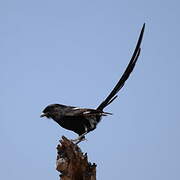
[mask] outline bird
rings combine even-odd
[[[105,108],[110,104],[118,97],[117,93],[121,90],[129,76],[133,70],[135,66],[141,51],[141,43],[142,41],[145,28],[145,23],[144,23],[141,30],[135,49],[131,58],[123,74],[120,78],[116,85],[109,94],[99,105],[96,109],[87,108],[83,108],[72,106],[65,105],[61,104],[51,104],[46,107],[42,112],[41,116],[39,117],[44,117],[52,119],[62,127],[68,130],[70,130],[78,134],[78,138],[71,140],[77,144],[82,141],[85,140],[85,135],[90,132],[93,131],[101,120],[103,116],[112,115],[112,113],[106,112],[104,111],[104,107]]]

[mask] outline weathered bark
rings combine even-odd
[[[58,144],[57,149],[57,155],[56,166],[56,170],[61,173],[60,176],[60,180],[96,180],[96,164],[92,164],[88,162],[88,158],[86,152],[84,155],[78,145],[75,144],[71,141],[65,137],[63,136],[61,141],[60,139],[60,144]]]

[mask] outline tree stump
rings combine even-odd
[[[92,163],[88,162],[88,158],[86,152],[84,155],[78,145],[75,144],[70,140],[63,136],[62,139],[61,141],[60,139],[60,144],[58,144],[57,149],[57,155],[56,166],[56,170],[61,173],[60,176],[60,180],[96,180],[96,165],[95,163],[91,164]]]

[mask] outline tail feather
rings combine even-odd
[[[117,97],[117,95],[116,95],[119,91],[124,85],[126,81],[129,77],[129,75],[130,75],[134,68],[138,58],[140,54],[141,48],[140,48],[144,32],[145,26],[145,22],[143,26],[144,27],[142,27],[138,41],[136,47],[129,63],[125,71],[121,77],[116,85],[111,92],[107,97],[97,108],[97,110],[101,110],[101,111],[107,106],[113,102]]]

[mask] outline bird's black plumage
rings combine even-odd
[[[45,117],[50,118],[51,118],[61,126],[66,129],[73,131],[79,135],[77,142],[80,142],[88,132],[94,130],[101,119],[102,116],[105,116],[112,113],[110,113],[104,112],[103,109],[111,103],[117,98],[117,94],[122,87],[124,86],[125,82],[126,81],[133,70],[140,54],[141,48],[140,48],[144,32],[145,26],[145,24],[144,24],[140,33],[140,35],[135,49],[131,59],[125,71],[114,88],[103,102],[95,109],[81,108],[70,106],[63,105],[59,104],[53,104],[48,106],[44,109],[42,114],[41,117],[47,116]]]

